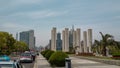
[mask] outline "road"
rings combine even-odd
[[[22,63],[23,67],[26,68],[33,68],[34,66],[34,62],[32,63]]]
[[[35,61],[31,63],[22,63],[23,67],[24,68],[33,68],[34,66]],[[11,60],[16,60],[20,57],[11,57]]]

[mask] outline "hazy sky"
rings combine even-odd
[[[32,29],[36,30],[35,31],[36,40],[36,44],[37,46],[41,45],[43,46],[47,45],[51,35],[51,31],[52,27],[56,27],[57,28],[57,32],[61,32],[65,27],[72,29],[71,28],[73,24],[75,28],[81,28],[82,32],[90,28],[93,29],[93,40],[96,39],[101,39],[101,37],[99,33],[100,31],[104,33],[104,34],[108,33],[114,36],[116,40],[120,40],[120,0],[0,0],[0,31],[6,31],[12,33],[15,37],[15,33],[25,31]]]

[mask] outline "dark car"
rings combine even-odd
[[[30,53],[32,54],[33,60],[34,62],[37,54],[35,53],[37,52],[32,51]]]

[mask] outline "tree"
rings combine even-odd
[[[15,51],[20,52],[24,52],[24,51],[29,49],[26,43],[21,41],[16,41],[15,45],[14,43],[15,49]]]
[[[106,56],[106,48],[109,44],[109,41],[114,37],[111,35],[107,34],[103,35],[101,31],[100,33],[102,37],[102,43],[101,41],[102,47],[103,45],[102,52],[103,56]]]
[[[0,48],[1,54],[9,54],[13,51],[12,50],[14,47],[15,40],[12,36],[12,35],[7,32],[2,32],[1,30],[0,35]]]

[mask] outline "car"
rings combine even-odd
[[[33,58],[31,54],[32,53],[22,53],[20,56],[19,60],[21,61],[19,62],[33,62]]]
[[[13,60],[15,61],[11,60],[10,59],[8,56],[4,55],[5,56],[0,56],[0,68],[23,68],[22,64],[18,61],[17,61]]]
[[[30,53],[32,54],[33,60],[34,62],[36,57],[36,52],[32,51]]]

